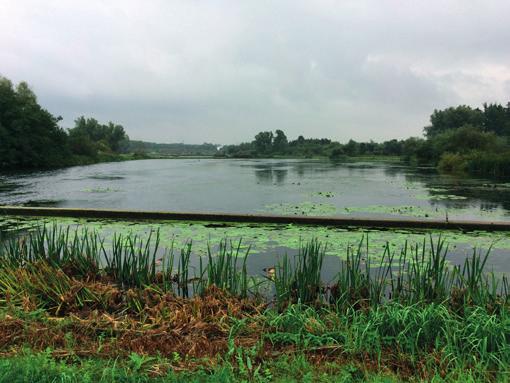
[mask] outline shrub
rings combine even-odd
[[[467,166],[466,157],[460,154],[447,152],[442,154],[438,165],[439,170],[443,172],[452,173],[460,173],[465,171]]]

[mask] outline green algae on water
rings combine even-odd
[[[485,250],[490,249],[510,254],[510,234],[506,232],[485,232],[481,231],[465,232],[457,230],[415,230],[396,229],[388,230],[348,227],[333,227],[287,224],[223,223],[175,221],[133,221],[99,220],[64,218],[21,218],[5,217],[0,219],[0,230],[8,227],[12,230],[29,230],[39,225],[47,225],[56,224],[73,228],[84,227],[98,231],[109,243],[114,234],[135,234],[144,239],[152,232],[159,231],[162,247],[178,249],[183,248],[189,241],[193,241],[193,252],[199,256],[206,256],[209,245],[215,245],[225,238],[234,241],[241,240],[241,250],[251,249],[250,254],[271,254],[275,256],[296,252],[302,243],[315,238],[328,245],[326,255],[345,258],[348,247],[356,246],[364,236],[368,238],[374,261],[381,254],[387,243],[396,253],[405,246],[421,244],[431,236],[436,240],[439,236],[448,243],[453,255],[463,258],[472,255],[473,249]]]
[[[315,216],[328,216],[336,213],[337,209],[334,204],[328,203],[304,202],[295,204],[291,203],[282,203],[276,204],[266,205],[264,211],[269,212],[285,215],[292,215]]]

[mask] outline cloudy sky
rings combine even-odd
[[[420,135],[433,109],[460,104],[479,106],[484,101],[505,103],[510,100],[510,1],[506,0],[351,0],[208,1],[190,0],[103,1],[1,0],[0,5],[0,74],[16,82],[25,80],[33,87],[41,104],[54,114],[63,116],[63,127],[72,127],[75,117],[82,115],[123,124],[131,138],[161,142],[216,143],[236,143],[249,140],[259,131],[281,129],[292,139],[301,134],[308,137],[328,137],[342,141],[397,138]]]

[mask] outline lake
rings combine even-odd
[[[374,217],[401,216],[406,217],[490,220],[510,221],[510,182],[439,175],[431,168],[414,168],[399,163],[383,162],[357,162],[336,164],[325,160],[252,159],[241,160],[225,159],[167,159],[107,163],[40,172],[0,175],[0,204],[42,206],[177,211],[182,212],[216,212],[328,216],[355,216]]]
[[[118,209],[275,214],[340,216],[445,218],[491,220],[510,220],[510,183],[439,175],[432,169],[418,169],[392,162],[357,162],[337,164],[328,161],[260,159],[238,160],[216,159],[171,159],[107,163],[42,172],[2,175],[0,182],[0,204]],[[334,277],[347,253],[347,248],[355,246],[368,235],[372,257],[378,262],[387,243],[396,253],[407,244],[416,245],[432,239],[437,242],[440,237],[449,244],[448,261],[459,265],[477,249],[481,251],[491,250],[488,268],[497,272],[510,272],[510,236],[505,231],[499,233],[425,230],[380,230],[361,228],[316,227],[304,225],[287,225],[161,221],[140,221],[90,220],[66,218],[17,218],[0,216],[0,232],[15,232],[44,224],[94,229],[109,242],[114,234],[135,234],[145,239],[156,230],[161,233],[161,249],[173,248],[178,252],[188,241],[193,240],[193,265],[197,266],[210,244],[214,249],[224,237],[234,241],[242,240],[242,249],[251,249],[248,265],[250,274],[260,274],[264,268],[273,266],[283,254],[295,255],[303,242],[316,238],[328,245],[324,274],[326,281]]]

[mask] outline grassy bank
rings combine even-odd
[[[247,381],[270,382],[343,382],[396,383],[401,381],[398,376],[387,372],[377,373],[365,370],[362,365],[347,363],[323,362],[319,365],[302,354],[291,356],[280,356],[272,360],[268,359],[260,364],[256,373],[249,374],[239,368],[239,363],[219,360],[214,363],[212,367],[198,367],[192,370],[179,371],[173,360],[166,360],[133,354],[124,360],[93,359],[73,358],[72,361],[53,358],[50,351],[36,354],[27,351],[15,357],[0,359],[0,382],[18,383],[25,382],[61,382],[70,383],[86,382],[107,383],[114,382],[139,383],[208,382],[212,383],[223,382],[243,382]],[[459,370],[444,376],[437,374],[430,378],[431,382],[454,382],[473,383],[478,381],[477,376],[469,371]],[[175,367],[168,372],[162,373],[157,372],[162,365]]]
[[[99,153],[95,156],[71,155],[66,161],[59,164],[59,165],[41,168],[38,170],[65,168],[75,166],[84,166],[102,163],[132,161],[137,160],[160,159],[196,159],[215,158],[211,156],[169,155],[154,153],[133,152],[129,153],[106,153]],[[18,168],[13,168],[9,169],[9,172],[14,173],[19,171],[34,170],[34,168],[26,168],[20,167]]]
[[[68,164],[64,166],[80,166],[106,162],[117,162],[151,158],[143,154],[131,153],[100,153],[96,156],[82,156],[76,155],[72,156]]]
[[[375,262],[370,260],[372,250],[366,240],[350,248],[336,279],[326,283],[320,279],[326,244],[316,241],[304,243],[297,257],[281,257],[274,270],[268,270],[265,278],[247,275],[246,266],[248,253],[242,252],[240,244],[223,241],[216,250],[209,249],[196,269],[190,266],[192,243],[177,251],[160,252],[158,232],[145,241],[132,236],[117,236],[108,244],[95,232],[62,230],[55,227],[39,229],[29,234],[4,241],[0,253],[0,381],[16,381],[16,376],[29,376],[32,381],[180,381],[390,381],[506,381],[510,357],[510,327],[508,281],[483,270],[489,253],[475,252],[459,267],[446,263],[447,245],[439,239],[406,246],[396,251],[387,246]],[[15,371],[26,371],[26,375],[15,375]]]

